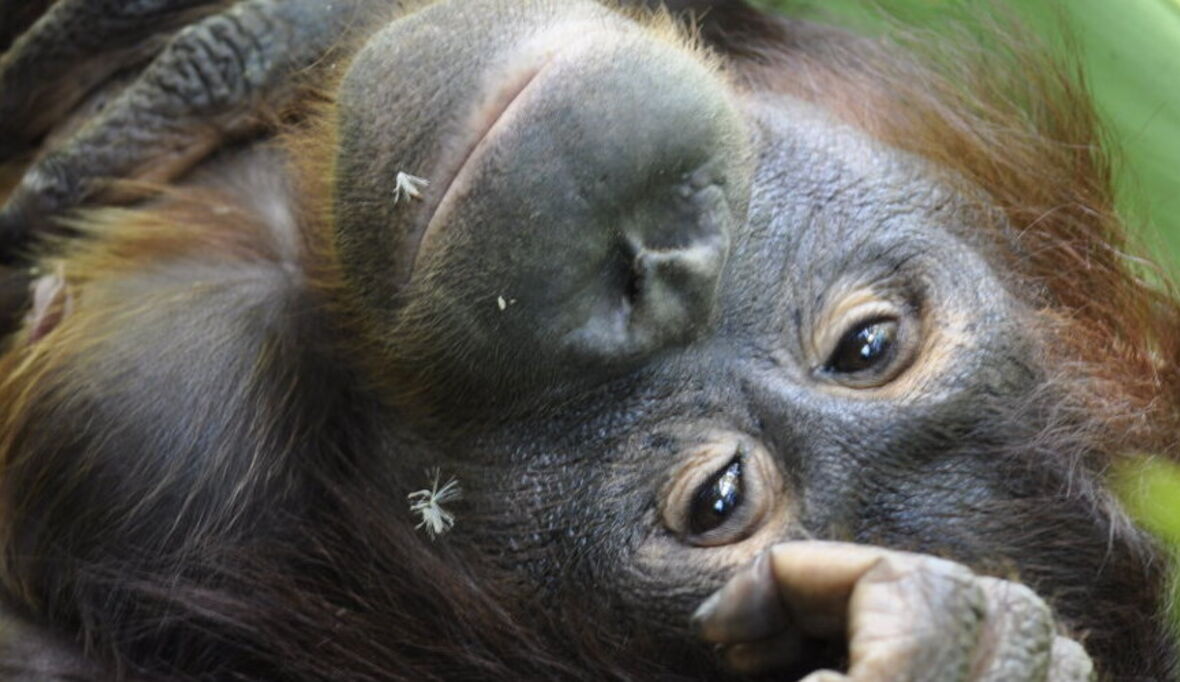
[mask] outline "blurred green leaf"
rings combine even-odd
[[[1172,544],[1180,546],[1180,465],[1157,458],[1144,458],[1137,463],[1126,465],[1118,470],[1115,477],[1116,487],[1126,500],[1130,513],[1142,519],[1144,524],[1160,537]]]
[[[1170,548],[1175,568],[1180,568],[1180,464],[1153,457],[1146,457],[1125,464],[1117,469],[1113,478],[1116,489],[1122,496],[1131,514],[1165,543]],[[1180,574],[1173,577],[1172,594],[1172,607],[1174,616],[1180,624]]]

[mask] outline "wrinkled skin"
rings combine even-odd
[[[136,679],[321,679],[177,618],[151,638],[133,634],[161,623],[158,605],[95,577],[106,571],[214,589],[203,559],[244,541],[261,554],[295,528],[312,556],[324,499],[372,499],[376,525],[414,526],[405,495],[431,485],[431,467],[463,487],[463,499],[443,505],[457,520],[432,543],[422,529],[413,552],[446,552],[555,613],[610,614],[601,627],[654,645],[656,670],[690,679],[766,673],[773,680],[1069,680],[1166,675],[1165,634],[1152,619],[1162,567],[1147,540],[1127,524],[1063,426],[1034,312],[977,244],[973,229],[999,220],[978,196],[966,195],[932,169],[788,95],[739,85],[740,60],[723,65],[670,33],[589,1],[448,1],[390,19],[371,35],[366,4],[246,2],[225,12],[251,13],[308,35],[255,43],[265,65],[216,98],[156,87],[184,50],[166,48],[92,113],[8,118],[10,141],[59,129],[13,194],[0,222],[10,262],[65,207],[107,200],[93,178],[138,176],[222,190],[225,202],[261,217],[261,257],[219,252],[216,238],[190,254],[68,287],[73,260],[43,275],[8,362],[68,332],[99,341],[62,356],[3,435],[7,616],[2,663],[10,679],[109,680],[119,664]],[[324,253],[320,221],[290,217],[301,208],[282,159],[262,145],[208,161],[205,154],[259,124],[241,115],[260,102],[290,102],[290,72],[311,67],[341,12],[360,41],[336,92]],[[166,14],[200,22],[189,37],[225,18],[191,2]],[[322,269],[340,280],[325,291],[306,272]],[[343,548],[362,549],[372,537],[352,528]],[[143,161],[165,147],[174,154],[145,172]],[[10,50],[0,84],[17,84]],[[367,607],[399,616],[373,593]],[[270,404],[265,430],[251,423]]]

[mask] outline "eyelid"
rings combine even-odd
[[[870,286],[850,287],[837,285],[828,290],[827,303],[816,317],[805,340],[804,356],[808,364],[811,378],[819,384],[846,389],[867,395],[878,395],[870,392],[891,385],[911,367],[918,363],[928,347],[930,331],[923,316],[924,306],[917,302],[921,297],[916,292],[903,296],[901,291],[882,292]],[[895,339],[889,354],[876,366],[852,373],[827,371],[827,364],[846,335],[865,325],[886,320],[896,322]]]
[[[809,364],[814,368],[822,366],[831,355],[846,333],[853,328],[876,319],[896,319],[900,321],[905,312],[901,307],[890,301],[883,299],[871,290],[864,289],[845,297],[818,317],[812,327],[811,344],[809,351]]]
[[[771,461],[765,447],[745,436],[723,436],[714,441],[703,443],[687,455],[686,459],[675,471],[661,493],[660,513],[665,527],[683,543],[700,547],[712,547],[740,542],[754,533],[781,496],[782,480],[777,468]],[[742,464],[743,500],[732,516],[716,528],[698,535],[692,533],[689,528],[689,512],[699,490],[716,475],[731,465],[737,456]]]
[[[737,453],[719,469],[714,472],[698,484],[693,492],[690,500],[686,526],[688,531],[695,536],[707,535],[716,528],[720,528],[730,522],[731,518],[724,519],[717,527],[700,530],[693,528],[696,524],[695,514],[698,510],[697,506],[703,502],[709,502],[711,496],[715,489],[720,489],[724,493],[729,492],[727,489],[736,487],[736,491],[739,496],[735,513],[740,514],[741,508],[745,503],[745,473],[744,454],[739,446]]]

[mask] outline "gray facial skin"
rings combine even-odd
[[[937,183],[919,161],[905,157],[787,97],[737,91],[682,48],[669,46],[595,4],[540,5],[522,26],[510,25],[476,39],[445,43],[420,26],[481,26],[494,11],[477,2],[434,7],[386,28],[360,53],[343,85],[336,225],[341,255],[367,310],[383,311],[372,332],[383,337],[395,372],[401,362],[440,404],[436,418],[456,433],[459,471],[469,456],[502,471],[503,481],[469,491],[478,515],[529,528],[539,510],[570,505],[558,515],[579,536],[635,526],[637,537],[622,547],[605,537],[589,537],[590,545],[626,552],[618,580],[645,577],[636,594],[665,591],[684,600],[678,622],[721,580],[775,539],[829,534],[856,510],[846,506],[876,478],[912,471],[922,482],[987,498],[993,482],[927,426],[953,413],[966,429],[991,416],[993,395],[1014,404],[1037,385],[1024,309],[961,236],[987,215]],[[661,494],[696,449],[711,447],[763,450],[783,490],[770,491],[764,528],[737,529],[744,540],[705,550],[659,525]],[[898,336],[887,358],[860,377],[825,368],[842,337],[866,320],[894,320]],[[407,169],[433,180],[422,202],[381,202],[397,172]],[[954,516],[965,512],[971,499],[941,500],[907,513]],[[465,135],[470,120],[489,121],[482,108],[511,99],[487,132]],[[519,92],[488,94],[520,73],[528,84]],[[409,110],[394,125],[377,114],[398,107]],[[441,122],[419,96],[453,113]],[[463,51],[489,66],[469,74]],[[599,486],[617,486],[629,494],[604,496]],[[592,99],[589,90],[606,87],[612,97]],[[537,541],[535,528],[513,542]],[[522,503],[501,509],[505,494]],[[956,414],[973,403],[978,413]]]
[[[585,0],[450,0],[406,8],[247,0],[231,9],[269,27],[241,45],[208,28],[237,15],[206,12],[187,40],[215,35],[261,60],[246,94],[225,96],[214,114],[185,107],[168,132],[208,119],[240,121],[249,108],[314,98],[287,84],[299,68],[323,80],[330,94],[277,143],[251,143],[199,163],[171,195],[129,212],[97,212],[84,220],[94,239],[47,263],[31,313],[0,361],[0,397],[17,407],[0,424],[0,540],[3,544],[0,667],[25,680],[155,680],[610,679],[999,680],[1055,682],[1168,674],[1165,627],[1144,617],[1162,601],[1162,561],[1102,486],[1084,421],[1068,403],[1035,292],[1022,291],[993,252],[1013,232],[983,189],[891,147],[814,105],[746,77],[758,64],[709,42],[736,16],[761,16],[735,3],[676,3],[718,12],[697,46],[676,21]],[[66,142],[69,178],[125,174],[85,146],[116,133],[108,112]],[[0,240],[24,241],[34,230],[37,162],[0,218]],[[155,93],[159,82],[144,77],[125,91]],[[200,144],[219,148],[232,136],[226,128]],[[337,27],[346,46],[325,52]],[[453,478],[462,497],[437,494]],[[157,149],[152,135],[131,156]]]

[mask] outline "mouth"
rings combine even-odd
[[[440,224],[444,222],[452,206],[464,191],[471,186],[476,162],[486,151],[494,146],[499,132],[510,125],[514,112],[541,80],[542,73],[554,57],[549,56],[542,63],[510,75],[485,104],[476,108],[466,128],[470,133],[458,147],[458,151],[442,162],[436,172],[440,189],[424,207],[425,219],[417,224],[410,249],[408,267],[404,270],[409,278],[417,267],[419,254],[430,249],[431,243],[441,230]]]

